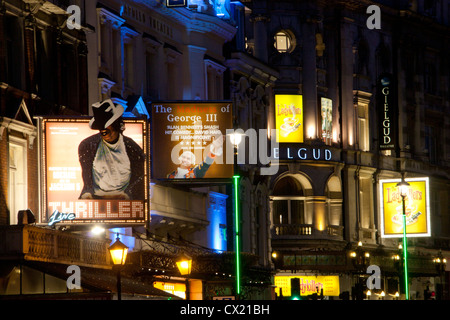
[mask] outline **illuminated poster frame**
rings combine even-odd
[[[229,161],[229,155],[233,156],[234,152],[231,145],[226,138],[227,130],[233,129],[232,118],[232,101],[162,101],[151,103],[152,121],[151,131],[152,143],[152,179],[191,183],[213,179],[231,179],[233,175],[233,163]]]
[[[149,177],[148,158],[141,159],[143,174],[143,179],[139,181],[139,186],[137,190],[139,194],[139,199],[128,198],[114,199],[97,198],[93,199],[82,199],[81,195],[84,185],[79,155],[79,147],[81,142],[96,135],[99,131],[88,128],[91,117],[45,117],[40,119],[41,137],[41,178],[42,197],[40,223],[49,225],[60,224],[91,224],[98,223],[107,224],[142,225],[147,222],[149,211]],[[146,119],[130,118],[123,118],[125,125],[123,136],[132,139],[142,150],[146,158],[148,154],[148,124]],[[136,165],[136,159],[130,159],[131,166]],[[57,153],[61,153],[60,158]]]
[[[320,109],[321,121],[321,137],[322,141],[328,145],[331,145],[332,139],[332,132],[333,112],[332,99],[321,97],[321,105]]]
[[[315,293],[320,294],[322,288],[324,296],[339,296],[340,292],[339,280],[339,276],[336,275],[320,276],[292,275],[275,275],[274,278],[275,292],[280,296],[280,288],[282,291],[282,296],[291,296],[291,279],[296,278],[300,279],[300,296],[307,296]]]
[[[302,95],[282,94],[275,94],[275,125],[277,130],[276,141],[279,143],[304,143],[303,102]]]
[[[406,237],[431,237],[429,186],[429,177],[423,177],[421,178],[408,178],[404,180],[410,184],[408,195],[405,199],[406,207],[406,217],[407,221],[406,232]],[[402,238],[403,234],[402,213],[403,215],[402,204],[402,199],[396,186],[402,179],[381,179],[379,182],[379,199],[381,226],[381,236],[384,238]]]

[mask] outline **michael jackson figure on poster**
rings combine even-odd
[[[141,147],[132,139],[122,134],[125,128],[122,116],[124,109],[123,105],[113,103],[110,99],[92,105],[93,113],[93,117],[89,123],[90,128],[100,132],[85,139],[79,144],[78,152],[84,186],[79,197],[81,199],[110,199],[145,200],[144,175],[145,155]]]

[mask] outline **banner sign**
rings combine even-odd
[[[323,296],[339,296],[340,292],[339,281],[339,276],[307,276],[298,275],[294,276],[274,276],[275,291],[279,296],[281,291],[283,296],[291,296],[291,278],[299,278],[300,282],[300,292],[301,296],[305,296],[310,295],[315,293],[320,294],[323,288]]]
[[[124,119],[125,129],[115,144],[115,149],[107,149],[98,130],[89,129],[89,118],[43,118],[42,122],[43,134],[43,143],[42,154],[44,173],[43,215],[40,222],[50,225],[76,223],[121,223],[140,224],[145,223],[148,210],[148,182],[147,163],[145,157],[147,153],[147,121],[139,119]],[[113,192],[107,188],[115,188]],[[114,171],[120,173],[115,176]]]
[[[397,136],[397,98],[396,89],[393,76],[389,74],[383,74],[378,81],[377,96],[379,115],[379,146],[380,150],[392,150],[396,148]]]
[[[277,94],[275,97],[275,116],[277,133],[276,140],[279,143],[303,143],[303,133],[304,129],[303,120],[303,110],[302,95],[293,95]]]
[[[328,145],[331,145],[332,139],[332,100],[328,98],[321,97],[321,107],[322,131],[322,141]]]
[[[405,179],[410,185],[405,201],[406,227],[406,233],[407,237],[428,237],[431,235],[430,220],[429,182],[427,177],[425,178],[413,178]],[[379,191],[380,197],[381,227],[381,236],[387,238],[399,238],[403,237],[403,223],[402,219],[403,211],[402,199],[397,185],[402,179],[390,179],[388,180],[380,180]]]
[[[233,155],[234,150],[227,150],[227,144],[225,138],[227,129],[233,129],[232,122],[232,102],[210,102],[194,101],[184,102],[154,102],[152,106],[152,178],[157,179],[175,179],[180,181],[186,179],[232,178],[233,172],[233,163],[227,163],[227,152]]]

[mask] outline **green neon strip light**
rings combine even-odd
[[[235,220],[235,239],[236,251],[235,249],[236,255],[236,289],[237,295],[239,295],[241,290],[240,289],[240,276],[241,278],[240,271],[240,228],[239,223],[240,219],[239,214],[239,194],[238,190],[239,184],[239,180],[240,176],[236,175],[234,177],[233,175],[234,184],[234,188]]]
[[[406,215],[403,213],[403,218],[402,216],[403,224],[403,248],[404,264],[405,292],[406,300],[409,300],[409,287],[408,282],[409,284],[408,275],[407,255],[407,246],[406,227]],[[403,212],[404,212],[405,209],[403,207]]]

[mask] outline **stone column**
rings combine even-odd
[[[260,14],[252,16],[251,22],[253,22],[254,40],[254,56],[258,59],[262,61],[267,63],[268,59],[268,41],[267,36],[268,32],[266,27],[266,23],[270,20],[267,16]]]
[[[316,51],[315,24],[313,20],[308,20],[302,24],[303,48],[303,63],[302,72],[303,84],[302,82],[303,90],[303,108],[304,112],[303,116],[304,126],[304,138],[305,140],[317,138],[319,118],[317,100],[317,85],[316,62]]]

